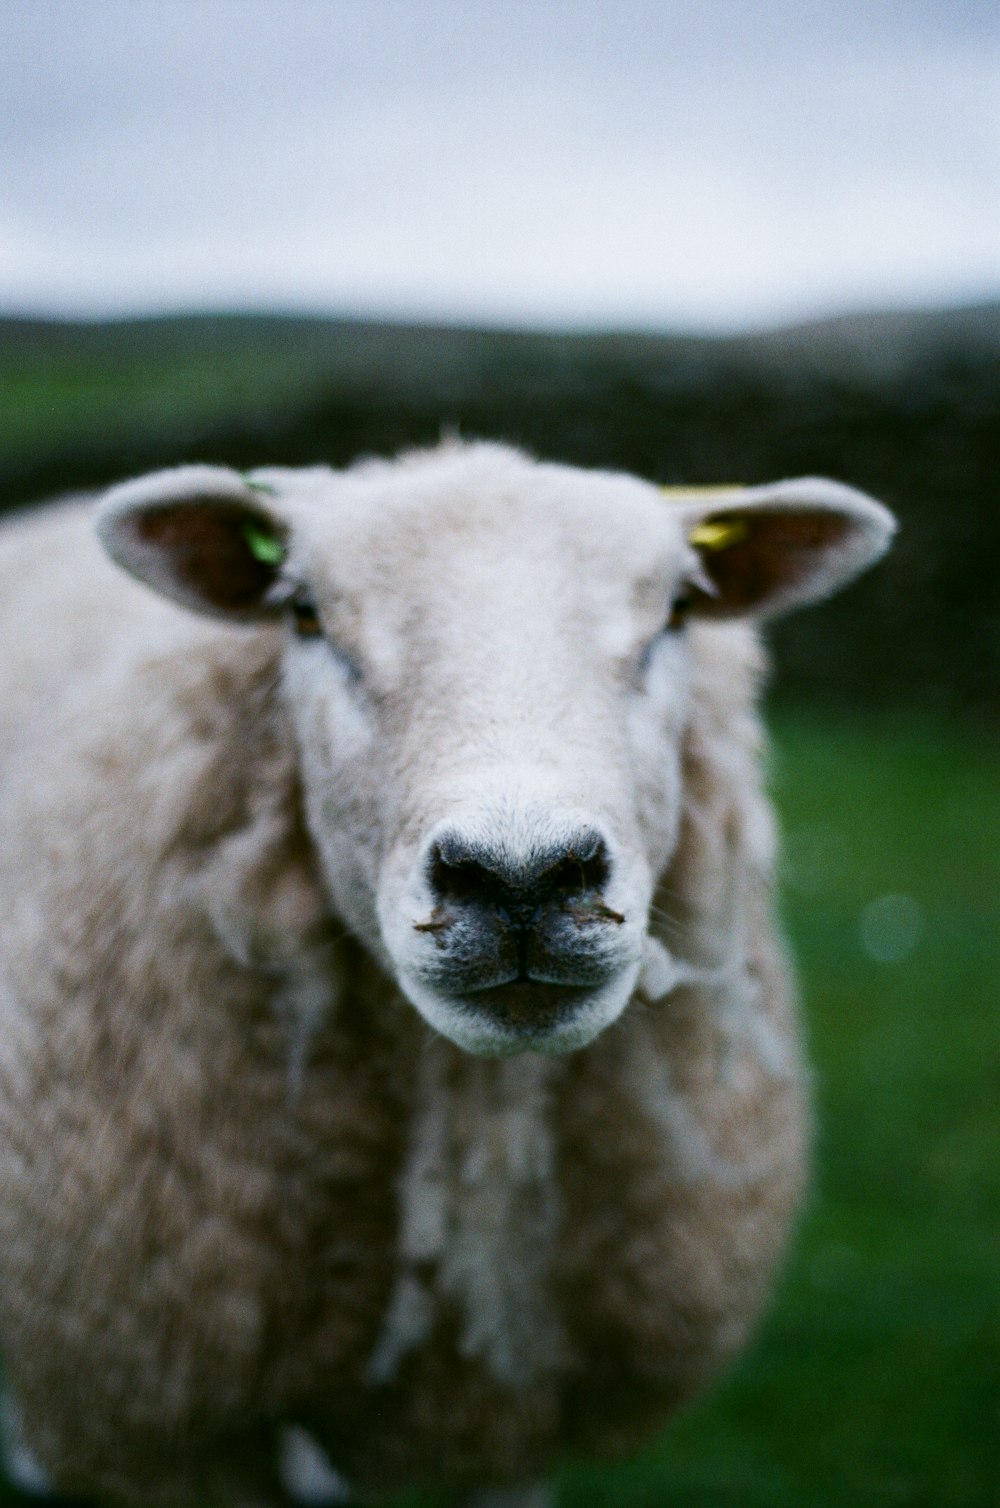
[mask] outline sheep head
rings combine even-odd
[[[816,479],[708,493],[663,491],[633,477],[538,463],[504,447],[469,444],[348,470],[264,470],[247,476],[215,467],[184,467],[121,485],[106,498],[97,523],[104,546],[124,569],[187,607],[244,622],[273,622],[282,639],[284,690],[298,746],[307,818],[333,906],[434,1028],[473,1053],[566,1052],[588,1043],[626,1008],[639,976],[654,890],[676,844],[683,798],[681,752],[691,701],[693,642],[698,634],[743,635],[725,620],[763,617],[826,595],[874,561],[887,547],[894,523],[883,507],[849,488]]]

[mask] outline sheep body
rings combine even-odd
[[[772,823],[760,780],[756,636],[743,623],[693,625],[691,706],[682,737],[683,798],[679,834],[655,897],[670,955],[690,971],[657,976],[656,920],[640,992],[613,1027],[570,1056],[475,1057],[429,1029],[376,957],[333,916],[300,792],[300,762],[280,668],[284,633],[270,621],[238,630],[179,612],[112,568],[93,541],[88,508],[68,507],[13,522],[0,534],[3,865],[0,876],[0,1347],[23,1441],[52,1483],[111,1503],[275,1505],[287,1501],[280,1432],[305,1430],[358,1493],[377,1496],[424,1482],[466,1486],[528,1482],[547,1473],[563,1451],[618,1453],[639,1443],[739,1350],[761,1308],[804,1184],[808,1117],[792,989],[772,917]]]

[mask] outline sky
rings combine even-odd
[[[0,0],[0,310],[90,317],[178,309],[255,308],[551,327],[745,328],[843,310],[970,302],[1000,295],[1000,5],[992,0],[479,0]]]

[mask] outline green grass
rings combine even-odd
[[[42,464],[56,454],[102,452],[119,444],[164,444],[197,449],[200,434],[235,425],[260,436],[260,454],[267,454],[273,432],[291,416],[327,393],[394,395],[465,393],[501,376],[544,373],[550,383],[576,370],[580,360],[654,361],[661,350],[686,352],[696,341],[652,337],[638,341],[607,336],[575,337],[273,315],[202,315],[78,325],[0,320],[0,466]]]
[[[874,1503],[983,1508],[1000,1501],[1000,930],[1000,751],[919,719],[863,720],[786,713],[775,720],[774,788],[787,836],[785,916],[801,974],[816,1085],[817,1121],[814,1192],[774,1306],[756,1344],[721,1388],[690,1411],[657,1447],[622,1469],[567,1471],[560,1508],[845,1508]],[[862,919],[869,904],[887,894],[913,898],[905,915],[919,919],[919,934],[876,939],[881,953],[911,951],[880,962],[864,947]]]
[[[193,314],[79,323],[0,317],[0,466],[43,464],[52,454],[103,449],[138,438],[197,446],[199,434],[223,424],[259,429],[263,453],[275,426],[323,391],[465,398],[481,387],[540,385],[544,391],[567,386],[578,403],[580,383],[596,382],[606,405],[622,384],[652,381],[658,392],[701,383],[708,363],[718,371],[761,377],[794,368],[800,378],[813,374],[881,382],[930,353],[956,348],[993,363],[1000,348],[1000,302],[980,306],[832,320],[739,336],[594,331],[578,333],[398,323],[278,313]]]
[[[203,320],[126,322],[78,328],[6,327],[7,340],[0,339],[0,463],[42,462],[54,454],[99,452],[120,443],[193,443],[202,429],[237,420],[259,427],[265,437],[270,426],[310,398],[321,380],[354,378],[349,334],[320,325],[306,341],[298,322],[240,321]],[[329,350],[320,338],[326,332]]]

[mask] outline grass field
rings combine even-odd
[[[981,1508],[1000,1503],[1000,956],[997,902],[1000,891],[1000,751],[918,720],[861,721],[787,713],[775,719],[774,784],[787,836],[785,921],[799,961],[816,1079],[817,1118],[815,1190],[772,1312],[755,1346],[723,1386],[680,1421],[665,1442],[625,1468],[568,1471],[560,1508],[852,1508],[872,1504]]]
[[[218,434],[228,425],[259,432],[262,450],[288,417],[324,394],[358,394],[389,401],[430,396],[448,419],[465,396],[525,385],[536,395],[565,389],[578,402],[581,388],[596,381],[605,405],[614,404],[619,389],[651,382],[661,399],[729,372],[751,380],[791,374],[800,385],[812,378],[879,385],[944,351],[959,351],[967,361],[995,364],[1000,348],[1000,303],[946,310],[859,316],[734,336],[604,332],[576,333],[387,323],[282,314],[198,314],[77,323],[5,317],[0,311],[0,469],[45,464],[52,455],[75,453],[101,455],[121,444],[155,450],[158,444],[195,445],[203,433]]]
[[[259,432],[261,448],[266,450],[270,432],[324,391],[413,397],[414,393],[465,395],[484,382],[532,376],[552,387],[597,362],[623,363],[629,372],[644,372],[665,360],[682,359],[705,349],[742,351],[745,343],[664,337],[567,336],[423,326],[397,326],[308,317],[234,315],[182,317],[77,325],[0,319],[0,465],[44,461],[53,454],[104,450],[122,442],[197,444],[199,434],[233,423]]]

